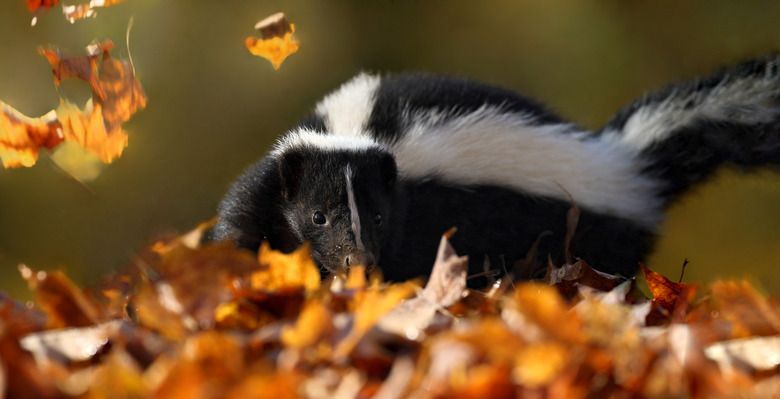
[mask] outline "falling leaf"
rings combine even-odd
[[[300,46],[298,40],[293,38],[295,30],[294,25],[289,23],[283,13],[276,13],[262,20],[256,24],[255,28],[260,31],[262,38],[252,36],[245,38],[245,45],[252,54],[265,58],[272,63],[274,69],[278,69],[284,60],[290,55],[296,52]]]
[[[52,111],[39,118],[30,118],[25,116],[5,103],[0,102],[0,158],[5,168],[24,166],[29,167],[36,163],[40,148],[52,149],[61,143],[65,138],[61,124],[56,117],[56,113]]]
[[[46,9],[50,8],[59,3],[59,0],[26,0],[28,7],[31,12],[35,12],[42,8]]]
[[[98,156],[72,141],[65,141],[55,149],[51,156],[53,162],[77,180],[86,183],[91,181],[97,178],[105,167],[105,165]]]
[[[105,7],[122,2],[123,0],[90,0],[89,4],[73,5],[67,5],[63,4],[63,13],[65,17],[69,22],[73,23],[77,20],[89,17],[94,17],[96,14],[96,8]]]
[[[31,22],[32,26],[36,25],[38,16],[39,16],[59,2],[59,0],[26,0],[29,9],[34,15],[34,16]]]
[[[59,107],[40,118],[29,118],[0,101],[0,154],[4,167],[32,166],[36,163],[39,150],[43,148],[51,150],[66,140],[77,144],[91,152],[104,163],[110,163],[121,155],[128,142],[127,134],[121,126],[133,114],[146,106],[146,97],[140,84],[136,77],[131,63],[112,59],[109,52],[114,46],[112,42],[107,41],[90,45],[86,55],[74,56],[63,54],[53,48],[40,48],[39,53],[45,56],[52,66],[56,86],[64,79],[80,79],[90,84],[92,97],[82,108],[62,98]],[[71,149],[57,155],[56,162],[67,171],[73,171],[75,175],[93,178],[99,171],[91,156],[80,160]]]

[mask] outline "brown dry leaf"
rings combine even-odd
[[[275,291],[283,288],[298,287],[303,288],[310,293],[319,289],[321,282],[320,272],[310,255],[310,246],[307,242],[290,254],[286,254],[280,251],[272,250],[267,242],[263,242],[258,253],[258,261],[266,267],[251,274],[251,286],[252,290],[269,291]]]
[[[0,159],[5,168],[9,168],[22,166],[29,167],[36,163],[40,148],[52,149],[61,143],[65,138],[61,123],[57,120],[56,113],[52,111],[39,118],[31,118],[27,117],[8,105],[0,101]]]
[[[19,269],[22,276],[27,282],[30,289],[35,294],[38,304],[49,317],[48,324],[49,328],[80,327],[95,325],[98,320],[99,314],[98,310],[79,289],[79,288],[60,271],[36,271],[24,265],[20,265]]]
[[[441,239],[436,258],[430,277],[425,287],[417,296],[402,303],[380,320],[379,326],[382,330],[395,333],[410,339],[424,339],[423,331],[434,321],[437,314],[460,300],[466,292],[466,280],[468,268],[468,256],[459,257],[449,242],[450,234],[444,234]]]
[[[678,298],[686,285],[682,283],[674,283],[664,276],[650,270],[640,263],[643,272],[651,293],[655,299],[653,301],[671,313],[674,309]]]
[[[178,246],[175,246],[163,255],[161,261],[153,266],[163,280],[156,282],[157,291],[164,303],[176,303],[168,308],[182,315],[191,316],[200,326],[212,326],[215,322],[215,312],[220,305],[234,299],[235,280],[261,268],[252,254],[247,251],[236,251],[228,242],[209,245],[196,249],[187,248],[186,241],[178,241]]]
[[[578,293],[578,286],[587,286],[603,292],[608,292],[629,280],[623,277],[611,275],[594,269],[588,265],[585,261],[580,260],[572,264],[566,264],[559,268],[555,269],[552,264],[548,265],[548,270],[546,280],[549,284],[555,286],[565,297],[570,298],[574,296]]]
[[[46,327],[47,321],[46,315],[41,312],[37,309],[28,307],[18,301],[12,300],[5,292],[0,291],[0,322],[5,322],[7,328],[17,335],[24,335],[42,330]]]
[[[252,36],[245,38],[245,45],[252,54],[265,58],[272,63],[274,69],[278,70],[283,61],[290,55],[296,52],[300,46],[298,40],[293,38],[295,30],[294,25],[289,23],[283,13],[277,13],[266,18],[256,24],[255,28],[261,32],[262,38]]]
[[[422,292],[422,296],[441,307],[446,307],[451,305],[461,298],[466,288],[466,279],[468,268],[468,256],[458,257],[456,252],[449,242],[448,238],[445,234],[440,241],[435,262],[429,279],[425,287]]]

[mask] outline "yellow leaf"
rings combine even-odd
[[[282,288],[301,287],[310,292],[319,289],[321,282],[320,272],[310,255],[310,246],[307,242],[290,254],[286,254],[280,251],[272,250],[267,242],[263,242],[258,253],[259,263],[268,267],[252,273],[250,281],[252,290],[274,291]]]
[[[290,55],[298,51],[299,45],[298,40],[293,38],[294,30],[294,25],[290,24],[292,31],[285,34],[281,37],[273,37],[266,39],[262,39],[252,36],[245,38],[245,45],[252,54],[265,58],[272,63],[274,69],[278,69],[284,60]]]
[[[51,149],[59,144],[65,138],[61,127],[56,118],[56,114],[52,111],[39,118],[29,118],[10,106],[0,101],[0,159],[5,168],[22,166],[29,167],[36,163],[39,149],[42,147]]]
[[[333,327],[332,321],[333,317],[332,313],[320,302],[313,301],[306,304],[295,323],[294,327],[286,326],[282,329],[281,336],[282,341],[285,346],[300,349],[314,346],[327,334],[332,331]]]

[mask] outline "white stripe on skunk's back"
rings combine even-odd
[[[588,133],[575,131],[574,126],[566,124],[532,125],[529,118],[521,114],[503,112],[495,107],[485,106],[474,112],[459,116],[449,116],[426,112],[413,117],[413,122],[391,149],[395,156],[401,176],[414,179],[435,179],[450,182],[456,185],[496,185],[534,194],[568,200],[567,191],[578,205],[635,221],[646,227],[655,228],[662,218],[662,202],[655,194],[661,182],[640,174],[641,165],[635,150],[619,144],[587,138]]]
[[[380,77],[361,73],[324,98],[316,107],[316,114],[323,117],[328,131],[333,134],[345,136],[358,136],[362,134],[373,109],[375,93],[380,84]]]

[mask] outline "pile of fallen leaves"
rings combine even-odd
[[[636,294],[634,281],[602,274],[580,261],[550,270],[545,282],[496,281],[486,292],[466,289],[466,257],[458,257],[443,237],[433,273],[424,288],[416,282],[387,283],[357,267],[323,281],[305,246],[290,255],[264,248],[256,255],[220,244],[199,245],[200,229],[191,234],[162,241],[142,252],[128,269],[110,277],[97,287],[81,291],[60,272],[35,271],[23,265],[20,270],[36,297],[36,305],[25,305],[0,295],[0,394],[8,398],[243,397],[381,398],[474,397],[698,397],[771,396],[780,390],[780,308],[744,282],[720,282],[705,288],[676,283],[645,269],[646,280],[656,299],[648,300]]]

